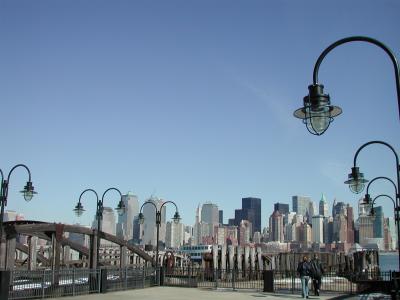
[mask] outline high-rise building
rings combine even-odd
[[[178,249],[179,247],[183,245],[184,235],[184,225],[181,223],[177,223],[168,221],[166,224],[166,236],[165,243],[166,247],[174,249]]]
[[[269,224],[270,222],[270,241],[275,241],[282,242],[284,241],[283,218],[282,214],[277,210],[275,210],[270,217]]]
[[[312,241],[315,243],[323,243],[324,240],[323,235],[324,232],[323,227],[323,216],[319,215],[316,215],[312,217]]]
[[[334,199],[334,202],[332,208],[332,216],[334,219],[336,215],[340,214],[342,210],[345,210],[347,205],[343,202],[336,202],[336,199]]]
[[[242,198],[242,216],[243,220],[248,220],[252,225],[251,237],[253,236],[254,232],[261,232],[261,198],[248,197],[246,198]]]
[[[152,204],[147,204],[143,206],[142,211],[144,218],[144,222],[141,226],[141,245],[149,245],[156,246],[157,242],[156,233],[156,213],[155,208]],[[161,212],[161,222],[159,230],[159,241],[165,242],[166,224],[166,207],[164,206]],[[152,201],[159,211],[164,201],[154,197],[153,197],[147,201]]]
[[[3,219],[4,222],[11,221],[15,221],[17,217],[17,212],[13,210],[8,210],[4,212]]]
[[[138,201],[137,196],[129,192],[127,194],[122,196],[122,200],[125,205],[125,211],[123,215],[118,216],[117,232],[117,236],[118,236],[126,240],[129,240],[133,238],[133,223],[134,217],[138,215],[139,211],[139,205]]]
[[[348,203],[347,208],[347,215],[346,213],[347,221],[347,243],[354,244],[355,240],[355,233],[354,220],[354,216],[353,209]]]
[[[224,224],[223,221],[223,210],[219,210],[219,224]]]
[[[327,217],[326,216],[323,220],[323,228],[324,232],[323,237],[323,241],[325,244],[329,244],[333,242],[333,217],[331,216]]]
[[[298,196],[292,196],[292,205],[293,211],[304,216],[306,216],[309,212],[310,207],[311,199],[310,197]]]
[[[280,214],[284,215],[289,213],[289,204],[279,203],[279,202],[274,204],[274,211],[279,211]]]
[[[239,227],[239,244],[243,246],[249,243],[250,243],[251,238],[252,226],[251,222],[250,222],[247,220],[242,220]]]
[[[373,208],[375,212],[374,217],[374,238],[383,238],[384,236],[384,216],[382,206],[377,206]]]
[[[201,222],[203,223],[212,224],[216,224],[216,226],[219,222],[219,213],[218,206],[215,204],[208,202],[202,205],[201,214]]]
[[[368,244],[370,239],[373,238],[374,234],[374,221],[373,223],[374,217],[367,215],[360,215],[358,219],[359,237],[359,244],[364,245]]]
[[[324,194],[322,194],[321,199],[319,203],[319,215],[326,217],[328,216],[329,212],[328,208],[328,204],[326,200],[326,198]]]

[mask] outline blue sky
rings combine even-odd
[[[29,219],[72,223],[78,220],[71,211],[85,188],[93,188],[101,195],[109,186],[136,193],[141,203],[152,194],[177,203],[185,224],[193,224],[195,209],[200,202],[212,201],[224,210],[225,222],[241,204],[241,197],[262,197],[262,226],[266,224],[275,202],[291,203],[292,195],[307,195],[317,202],[323,192],[331,205],[334,198],[355,205],[358,199],[343,183],[351,168],[355,150],[369,140],[384,140],[400,150],[398,135],[399,123],[393,67],[387,55],[374,45],[355,43],[344,45],[331,52],[321,65],[319,78],[334,105],[340,105],[344,111],[322,137],[309,135],[302,123],[293,117],[293,111],[302,105],[302,100],[312,79],[313,66],[320,53],[331,43],[346,36],[364,35],[379,39],[400,56],[400,3],[396,1],[192,1],[36,1],[2,0],[0,4],[0,78],[1,127],[0,168],[7,173],[16,163],[26,163],[30,168],[38,195],[28,204],[16,193],[25,185],[26,175],[21,168],[11,176],[8,209],[18,210]],[[358,163],[367,178],[382,176],[395,177],[395,160],[390,151],[380,146],[370,146],[360,154]],[[88,225],[95,211],[95,201],[88,193],[83,203],[87,211],[80,221]],[[393,188],[384,181],[373,185],[372,194],[393,193]],[[115,207],[118,201],[117,194],[110,194],[104,205]],[[384,205],[387,216],[393,214],[388,201]]]

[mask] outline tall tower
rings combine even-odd
[[[301,215],[306,216],[308,212],[310,207],[311,199],[310,197],[298,196],[292,196],[292,207],[294,212]]]
[[[254,234],[254,232],[261,232],[261,198],[248,197],[246,198],[242,198],[242,217],[244,220],[248,220],[252,225],[251,238]]]
[[[137,196],[129,192],[127,194],[122,196],[122,200],[125,205],[125,212],[122,216],[118,216],[117,233],[118,236],[126,240],[129,240],[133,238],[133,224],[134,218],[138,215],[139,211],[139,205],[138,201]]]
[[[275,210],[270,217],[270,229],[271,231],[270,240],[273,241],[283,242],[284,240],[283,221],[283,217],[281,213],[277,210]]]
[[[324,194],[322,194],[321,199],[319,203],[319,215],[324,216],[322,217],[327,217],[329,213],[328,210],[328,204],[327,202]]]
[[[312,241],[316,243],[323,243],[324,240],[323,235],[324,232],[323,227],[323,217],[324,216],[318,215],[312,217]]]
[[[210,224],[214,224],[218,225],[219,221],[219,213],[218,206],[215,204],[208,202],[204,204],[203,204],[201,212],[201,222],[204,223]]]
[[[144,224],[141,225],[141,245],[151,245],[156,246],[156,215],[155,206],[148,204],[143,206],[142,212],[144,216]],[[165,242],[165,232],[166,226],[165,222],[166,218],[166,210],[165,205],[161,212],[161,222],[159,230],[159,240]],[[163,201],[157,198],[153,197],[147,201],[153,202],[156,206],[159,211]]]

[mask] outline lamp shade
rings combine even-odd
[[[334,118],[342,113],[342,109],[339,107],[330,105],[330,99],[329,95],[323,93],[323,84],[313,84],[308,87],[309,91],[309,94],[303,98],[303,107],[299,108],[294,112],[294,116],[303,120],[303,123],[306,124],[307,130],[311,133],[315,135],[320,135],[324,133],[328,128],[330,124]]]
[[[354,167],[353,166],[352,171],[348,176],[348,180],[343,183],[350,185],[349,186],[349,187],[352,192],[357,194],[362,192],[365,186],[365,183],[369,182],[367,181],[369,180],[364,179],[364,174],[360,172],[358,167]]]
[[[23,194],[25,201],[29,202],[37,192],[34,191],[34,186],[33,188],[32,182],[28,181],[26,185],[22,191],[19,191]]]
[[[83,214],[84,210],[85,211],[81,203],[82,202],[78,202],[74,209],[73,210],[78,218],[79,217]]]

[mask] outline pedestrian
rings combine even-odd
[[[314,254],[314,256],[310,263],[312,280],[313,284],[314,294],[317,296],[319,296],[320,292],[321,282],[324,272],[322,264],[319,259],[317,254]]]
[[[310,264],[308,261],[308,260],[307,256],[304,256],[302,262],[299,262],[297,269],[298,274],[299,273],[301,281],[302,289],[302,297],[305,298],[309,298],[309,289],[308,285],[310,278],[311,271]]]

